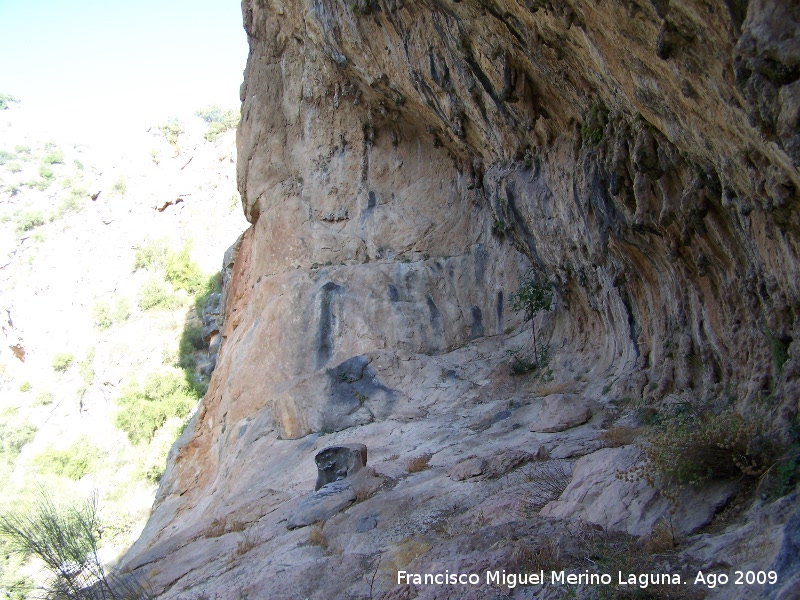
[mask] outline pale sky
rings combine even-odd
[[[240,1],[234,0],[0,0],[0,92],[15,95],[27,112],[35,113],[39,126],[74,133],[114,135],[141,128],[180,113],[188,113],[213,103],[229,108],[239,108],[239,86],[247,55],[246,35],[243,29]]]

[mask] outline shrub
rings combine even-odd
[[[205,349],[206,345],[202,335],[202,328],[199,324],[193,323],[185,327],[180,340],[180,354],[185,355],[190,354],[198,350]]]
[[[147,587],[134,578],[124,578],[106,573],[103,562],[98,555],[101,525],[97,513],[97,497],[95,493],[87,502],[64,505],[56,505],[52,497],[41,487],[36,497],[23,508],[0,513],[0,533],[18,554],[37,557],[43,563],[50,576],[42,591],[44,598],[94,600],[101,598],[112,600],[134,599],[148,600],[154,596]]]
[[[129,300],[125,297],[118,297],[115,301],[112,316],[113,320],[118,323],[126,321],[130,316]]]
[[[22,392],[26,392],[30,391],[31,387],[32,387],[30,383],[31,382],[25,381],[20,384],[19,389]]]
[[[177,301],[161,280],[156,277],[152,277],[140,287],[138,294],[137,303],[140,309],[144,311],[154,309],[169,310],[174,309],[177,305]]]
[[[53,400],[53,394],[48,391],[41,391],[36,394],[34,401],[34,405],[39,406],[43,406],[51,404]]]
[[[215,273],[209,276],[208,276],[204,284],[195,296],[195,309],[199,317],[202,314],[203,310],[208,303],[210,295],[220,293],[222,285],[221,274],[219,273]]]
[[[22,166],[17,162],[12,162],[8,163],[7,168],[10,173],[18,173],[22,170]]]
[[[746,417],[729,408],[715,414],[710,410],[681,405],[675,413],[663,416],[660,423],[646,440],[638,444],[647,458],[647,463],[635,472],[652,486],[658,485],[673,495],[677,486],[683,485],[700,486],[708,481],[730,479],[741,476],[757,477],[765,472],[774,460],[777,450],[755,415]]]
[[[41,473],[50,474],[71,479],[77,481],[92,470],[99,456],[98,450],[85,437],[81,437],[74,444],[63,450],[58,450],[50,446],[34,458],[33,463]]]
[[[44,191],[46,189],[52,184],[53,180],[52,178],[44,178],[37,181],[31,181],[27,183],[28,187],[34,188],[40,191]]]
[[[53,358],[51,365],[54,371],[59,372],[64,372],[69,369],[73,362],[74,358],[72,354],[68,353],[57,353]]]
[[[601,433],[599,439],[608,447],[614,448],[632,444],[638,436],[643,434],[645,428],[622,426],[621,425],[611,427]]]
[[[158,128],[167,141],[177,152],[179,151],[178,142],[178,136],[185,132],[181,123],[177,118],[170,118],[167,122],[159,126]]]
[[[88,194],[85,188],[74,188],[70,190],[69,195],[58,203],[50,217],[50,221],[60,219],[71,213],[78,213],[82,211],[84,207],[82,199],[88,195]]]
[[[127,190],[127,186],[124,177],[119,177],[112,186],[111,193],[112,196],[117,195],[124,196]]]
[[[3,93],[4,94],[0,94],[0,110],[5,110],[9,108],[10,103],[15,102],[13,103],[17,103],[20,101],[12,95]]]
[[[80,375],[86,386],[90,386],[94,380],[95,374],[93,367],[93,363],[95,355],[95,348],[90,348],[87,352],[85,358],[78,363],[78,370]]]
[[[0,449],[6,458],[12,460],[16,458],[24,446],[34,439],[37,430],[36,427],[25,421],[6,417],[0,421]]]
[[[51,182],[55,179],[55,174],[51,167],[47,164],[40,165],[39,172],[40,177],[44,180]]]
[[[328,541],[321,525],[314,523],[309,529],[309,533],[308,544],[321,547],[324,549],[327,549]]]
[[[10,162],[16,159],[17,157],[15,154],[4,150],[0,150],[0,165],[5,165]]]
[[[172,284],[174,289],[180,289],[185,290],[188,294],[193,295],[200,291],[204,287],[205,279],[197,264],[192,261],[189,255],[189,250],[188,246],[184,246],[180,252],[167,251],[164,267],[166,280]]]
[[[195,113],[204,120],[208,125],[208,129],[204,136],[207,141],[215,141],[223,132],[233,129],[237,127],[240,119],[240,112],[235,109],[225,110],[216,104],[200,110]]]
[[[131,384],[116,401],[120,408],[115,420],[116,426],[127,434],[132,445],[150,441],[156,432],[170,418],[176,417],[182,419],[189,415],[198,398],[194,391],[179,372],[167,371],[149,375],[142,386]]]
[[[41,212],[37,211],[25,211],[16,216],[15,232],[18,234],[24,233],[44,224],[45,220]]]
[[[111,309],[108,303],[104,301],[99,301],[92,306],[92,317],[95,327],[102,332],[112,326],[112,320],[110,313]]]
[[[48,153],[42,160],[43,163],[47,165],[58,164],[64,164],[64,158],[63,151],[58,149]]]
[[[164,425],[156,432],[149,444],[138,453],[141,458],[137,467],[137,472],[140,478],[152,483],[158,483],[165,469],[168,454],[175,440],[182,430],[182,419],[173,418],[166,421]]]
[[[559,460],[532,463],[521,469],[513,478],[512,492],[519,503],[523,516],[527,517],[539,512],[546,504],[559,498],[571,481],[571,468],[565,461]]]
[[[23,156],[30,156],[31,152],[31,148],[30,146],[22,145],[16,145],[15,147],[15,151],[18,155]]]
[[[142,246],[136,249],[133,267],[134,272],[140,269],[160,268],[165,264],[168,251],[169,251],[166,240],[161,239],[157,240],[149,240]]]

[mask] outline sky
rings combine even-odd
[[[212,104],[234,109],[239,107],[239,89],[247,55],[247,39],[242,25],[241,6],[239,0],[0,0],[0,92],[15,96],[40,129],[50,129],[56,134],[110,137],[127,133]]]

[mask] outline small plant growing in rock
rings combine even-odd
[[[590,145],[596,145],[602,140],[605,121],[605,115],[599,104],[593,104],[590,109],[589,113],[585,122],[581,124],[581,135],[584,141]]]
[[[513,311],[523,313],[525,321],[532,321],[533,355],[533,360],[526,360],[517,354],[511,354],[515,364],[519,365],[521,372],[526,372],[545,364],[549,347],[545,345],[537,345],[535,324],[534,319],[539,312],[545,310],[551,310],[553,299],[553,286],[551,282],[529,270],[526,276],[521,283],[518,291],[510,296]]]
[[[499,237],[503,237],[505,234],[507,229],[507,225],[501,220],[498,219],[493,222],[492,229],[493,234]]]

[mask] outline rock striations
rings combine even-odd
[[[208,394],[171,454],[150,522],[123,564],[148,576],[164,598],[495,598],[483,574],[492,569],[603,569],[578,559],[589,536],[647,535],[674,512],[676,535],[697,532],[733,493],[723,483],[678,510],[643,482],[627,483],[613,471],[641,460],[634,445],[606,449],[598,431],[625,414],[618,401],[655,408],[674,401],[713,404],[724,397],[740,412],[760,410],[767,428],[786,440],[798,406],[800,363],[800,15],[789,0],[558,0],[242,0],[250,51],[241,92],[242,119],[238,135],[238,180],[249,228],[226,258],[222,345]],[[749,508],[724,534],[707,530],[684,540],[682,559],[659,567],[678,574],[692,565],[775,570],[781,580],[773,587],[723,589],[691,586],[691,593],[796,598],[798,521],[790,498]],[[316,451],[348,443],[366,443],[371,462],[352,483],[342,510],[310,528],[285,526],[314,489]],[[555,284],[555,308],[535,321],[549,342],[549,366],[537,375],[510,376],[507,352],[527,347],[530,335],[508,301],[531,266]],[[557,502],[530,503],[530,467],[559,463],[549,474],[576,475]],[[482,585],[397,586],[396,571],[430,572],[480,573]],[[553,585],[515,588],[513,598],[557,598]],[[456,478],[447,472],[469,458]],[[758,550],[736,553],[752,541]]]

